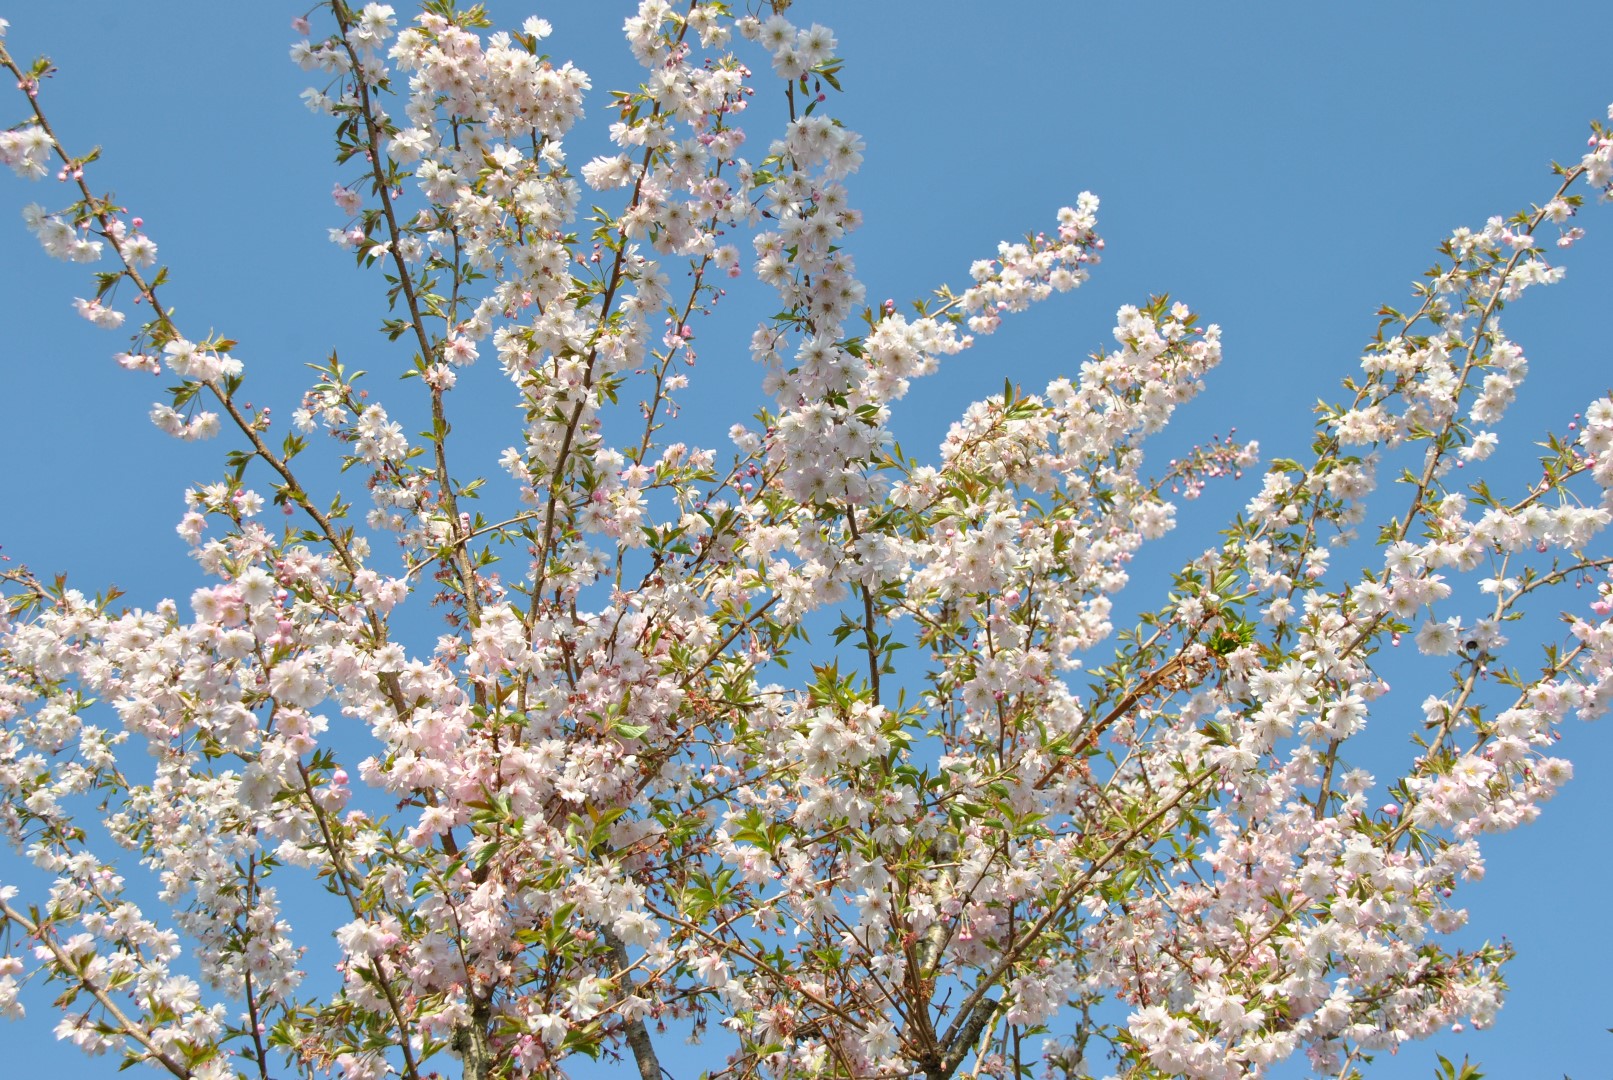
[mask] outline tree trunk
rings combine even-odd
[[[636,1016],[625,1021],[626,1037],[637,1064],[641,1080],[661,1080],[663,1072],[647,1028],[641,1017]],[[628,971],[630,963],[624,942],[608,927],[602,927],[602,934],[611,951],[612,963],[620,981],[619,989],[626,993],[634,992],[636,987]]]

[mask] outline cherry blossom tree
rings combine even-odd
[[[543,1077],[600,1057],[660,1078],[665,1031],[704,1039],[713,1077],[1260,1076],[1291,1058],[1343,1078],[1411,1039],[1496,1017],[1508,947],[1451,944],[1466,917],[1456,890],[1483,871],[1479,837],[1530,821],[1572,771],[1553,749],[1563,719],[1600,714],[1613,694],[1613,555],[1595,545],[1613,504],[1613,399],[1593,400],[1546,448],[1533,483],[1492,489],[1483,472],[1529,364],[1498,318],[1531,287],[1556,282],[1582,206],[1613,184],[1613,133],[1595,123],[1589,148],[1529,210],[1451,235],[1406,312],[1384,308],[1375,338],[1304,452],[1266,462],[1260,488],[1133,629],[1116,629],[1114,603],[1135,552],[1173,527],[1174,504],[1257,465],[1258,447],[1219,438],[1150,471],[1142,450],[1221,360],[1220,329],[1169,298],[1142,298],[1116,315],[1112,347],[1036,393],[1012,384],[966,410],[932,460],[908,456],[890,430],[908,388],[1017,313],[1102,271],[1097,197],[1083,193],[1042,230],[998,246],[959,284],[905,305],[869,299],[853,261],[860,137],[831,116],[841,65],[832,31],[771,6],[644,0],[623,29],[644,81],[605,100],[615,153],[578,164],[563,149],[592,87],[587,73],[548,54],[543,20],[495,33],[481,10],[433,0],[406,26],[388,5],[329,2],[299,20],[293,57],[322,84],[306,97],[336,128],[338,244],[386,277],[384,335],[430,423],[417,438],[333,356],[285,423],[249,402],[236,342],[179,320],[163,299],[170,272],[139,217],[93,185],[100,165],[48,121],[50,62],[0,58],[21,89],[22,120],[0,135],[0,161],[25,178],[62,182],[23,215],[48,256],[95,265],[77,310],[109,330],[138,322],[120,366],[177,380],[149,417],[175,438],[228,442],[218,479],[190,490],[176,531],[211,584],[146,610],[7,566],[0,615],[0,829],[51,884],[36,895],[0,882],[0,1011],[20,1017],[24,982],[53,983],[64,1011],[56,1036],[182,1077]],[[699,334],[747,274],[777,294],[745,319],[769,406],[720,442],[674,440]],[[448,458],[460,380],[497,381],[519,417],[492,482]],[[318,987],[290,893],[313,879],[339,911],[337,984]],[[1372,776],[1350,760],[1370,719],[1415,738],[1392,776]],[[1382,671],[1398,645],[1443,680],[1419,705],[1391,693]],[[319,431],[335,438],[343,480],[313,448]]]

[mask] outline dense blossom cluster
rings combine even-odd
[[[1613,399],[1593,402],[1520,492],[1453,483],[1492,454],[1529,363],[1497,323],[1503,305],[1560,277],[1538,238],[1613,184],[1613,137],[1604,129],[1542,207],[1450,238],[1414,312],[1386,323],[1304,460],[1277,460],[1221,545],[1182,569],[1169,602],[1085,677],[1135,553],[1175,524],[1170,495],[1252,467],[1257,447],[1219,438],[1148,475],[1142,449],[1222,358],[1219,329],[1164,298],[1118,311],[1113,346],[1035,395],[1010,386],[960,416],[931,464],[896,450],[890,416],[912,382],[1031,304],[1082,284],[1103,252],[1092,194],[911,311],[869,305],[851,251],[861,139],[827,114],[839,67],[831,31],[714,4],[644,0],[623,28],[644,83],[610,99],[612,152],[574,166],[563,147],[592,89],[587,74],[542,52],[547,22],[490,34],[480,10],[435,3],[405,28],[388,5],[319,4],[329,36],[299,41],[291,57],[328,81],[305,99],[335,121],[343,162],[332,240],[395,281],[387,336],[401,343],[435,423],[415,439],[332,358],[277,448],[266,411],[243,405],[234,341],[188,338],[159,301],[157,247],[58,144],[34,95],[42,72],[0,57],[29,96],[30,119],[0,135],[0,161],[31,180],[57,172],[82,198],[24,218],[49,256],[114,267],[76,308],[96,326],[119,327],[118,284],[151,313],[118,363],[181,381],[150,418],[186,440],[232,431],[238,447],[224,479],[188,491],[177,531],[208,581],[187,600],[126,609],[11,569],[0,619],[0,832],[53,882],[45,896],[0,884],[0,1013],[19,1017],[27,979],[63,987],[62,1039],[199,1080],[283,1073],[420,1080],[456,1054],[468,1079],[555,1075],[573,1055],[630,1055],[645,1080],[660,1076],[656,1034],[670,1021],[719,1045],[733,1076],[1000,1076],[1025,1035],[1043,1035],[1046,1067],[1069,1076],[1242,1078],[1297,1057],[1339,1076],[1371,1053],[1497,1014],[1506,948],[1450,945],[1466,918],[1454,890],[1484,872],[1479,837],[1529,821],[1572,772],[1553,749],[1564,717],[1600,715],[1613,699],[1613,559],[1592,550],[1613,504]],[[722,449],[665,437],[722,280],[749,274],[778,295],[750,339],[769,404]],[[516,487],[507,519],[472,514],[444,442],[454,387],[483,356],[496,363],[522,421],[500,464]],[[1351,767],[1349,749],[1387,700],[1379,653],[1407,639],[1450,677],[1421,707],[1419,750],[1388,778]],[[1593,586],[1539,672],[1520,671],[1506,634],[1538,595],[1564,583]],[[323,883],[337,909],[338,984],[317,986],[286,895],[301,870]],[[371,497],[360,527],[295,461],[323,429]],[[425,591],[449,613],[435,648],[411,651],[393,626]],[[803,685],[782,662],[811,629],[838,646]],[[1349,574],[1337,552],[1371,516],[1388,522],[1365,570]],[[776,139],[748,129],[759,92],[787,110]],[[125,877],[148,873],[164,915],[140,906]],[[1387,515],[1377,475],[1411,462]],[[259,520],[271,501],[302,519],[281,532]]]

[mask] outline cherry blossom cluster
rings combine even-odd
[[[54,139],[39,126],[31,125],[18,130],[13,130],[0,133],[0,163],[10,168],[19,176],[29,179],[40,179],[46,175],[54,147]]]

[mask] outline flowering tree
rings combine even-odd
[[[1477,480],[1528,365],[1496,320],[1527,288],[1557,280],[1542,239],[1570,247],[1581,202],[1613,183],[1613,137],[1604,128],[1538,207],[1450,237],[1410,312],[1391,311],[1306,455],[1276,461],[1220,542],[1181,570],[1163,607],[1117,636],[1110,608],[1134,552],[1172,527],[1171,488],[1189,493],[1255,463],[1256,447],[1218,440],[1147,474],[1141,450],[1220,358],[1219,330],[1162,297],[1118,312],[1114,348],[1034,395],[1012,385],[965,411],[930,464],[906,456],[890,437],[891,412],[911,384],[1027,306],[1082,284],[1103,251],[1092,195],[911,308],[868,303],[849,249],[860,139],[827,115],[840,66],[832,33],[773,11],[644,0],[624,29],[645,81],[609,99],[614,153],[574,168],[563,151],[590,79],[544,54],[545,22],[491,34],[481,11],[434,0],[401,32],[391,7],[331,1],[292,55],[327,82],[307,98],[336,122],[342,245],[387,276],[388,336],[432,419],[417,441],[333,357],[283,430],[247,402],[234,342],[180,324],[164,304],[157,245],[50,126],[41,87],[51,65],[0,56],[24,93],[24,120],[0,136],[0,160],[24,177],[63,181],[68,205],[24,210],[47,254],[101,266],[79,312],[109,329],[147,313],[119,364],[179,380],[150,418],[172,436],[232,440],[219,480],[189,491],[178,531],[213,584],[143,611],[7,568],[0,617],[0,827],[53,884],[40,896],[0,883],[0,1011],[19,1015],[22,980],[56,983],[66,1010],[57,1036],[183,1077],[431,1076],[454,1060],[474,1079],[557,1074],[576,1056],[624,1058],[655,1080],[668,1022],[719,1047],[712,1076],[831,1076],[1255,1076],[1294,1056],[1343,1078],[1381,1051],[1460,1023],[1489,1024],[1502,999],[1505,947],[1453,948],[1456,886],[1482,872],[1477,836],[1528,821],[1571,772],[1551,751],[1559,720],[1602,712],[1613,692],[1613,558],[1594,549],[1613,487],[1613,399],[1594,401],[1518,491]],[[750,338],[772,404],[719,448],[670,440],[674,407],[724,279],[749,272],[779,295]],[[522,420],[500,462],[516,493],[506,513],[447,460],[456,383],[501,369]],[[1421,706],[1414,752],[1380,780],[1348,760],[1370,716],[1404,727],[1380,670],[1404,634],[1449,677]],[[339,986],[315,988],[282,887],[311,872],[341,909]],[[1557,586],[1588,585],[1540,660],[1507,641]],[[307,436],[324,428],[368,491],[362,513],[337,495]],[[449,624],[434,644],[412,649],[407,628],[422,593]],[[1329,557],[1371,520],[1361,571]],[[161,913],[124,876],[149,873]]]

